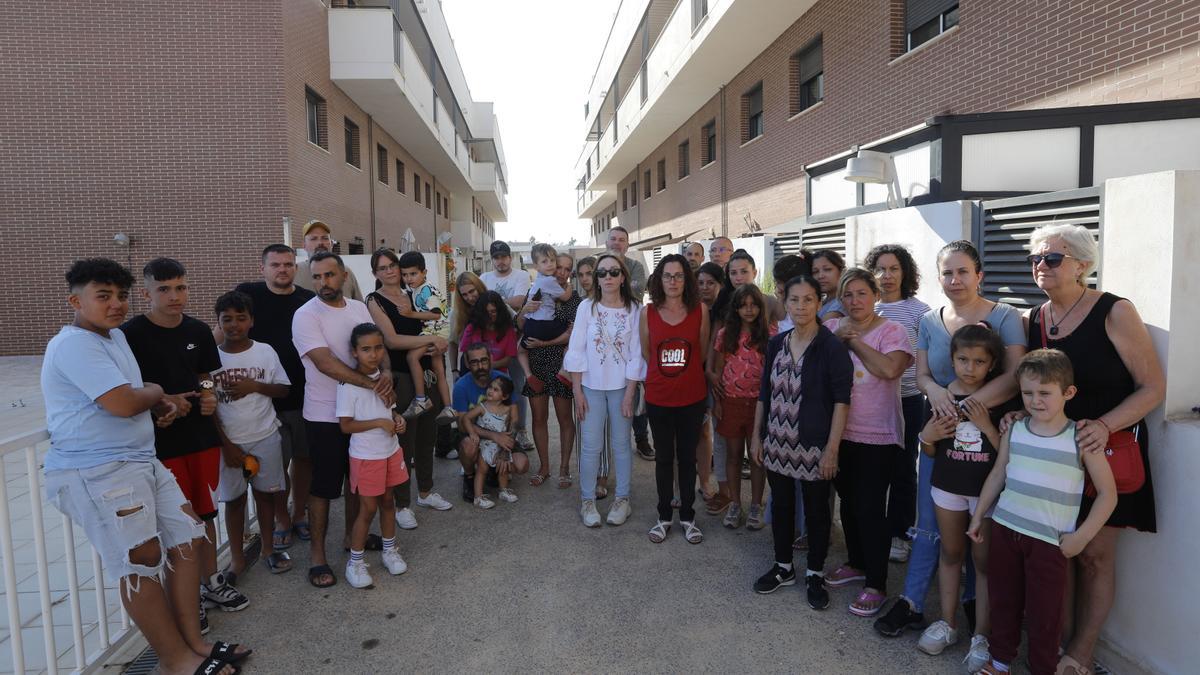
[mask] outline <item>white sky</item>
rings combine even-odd
[[[506,156],[508,187],[508,222],[497,226],[497,239],[527,241],[531,235],[539,241],[563,243],[575,236],[581,244],[589,238],[589,221],[576,218],[575,164],[585,141],[583,107],[591,78],[620,0],[442,0],[442,7],[474,100],[494,102]]]

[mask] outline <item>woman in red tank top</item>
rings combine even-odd
[[[699,544],[704,538],[695,521],[696,450],[706,409],[707,387],[704,370],[709,340],[708,308],[701,303],[694,274],[683,255],[671,254],[662,259],[648,280],[648,291],[652,303],[643,308],[640,326],[642,349],[648,367],[645,383],[646,409],[656,450],[655,473],[658,496],[658,521],[648,534],[651,541],[661,543],[668,534],[672,521],[673,480],[677,470],[680,501],[680,524],[689,543]]]

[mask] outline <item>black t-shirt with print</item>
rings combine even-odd
[[[246,294],[253,300],[254,324],[248,335],[251,339],[268,344],[275,350],[291,383],[288,396],[274,400],[275,408],[280,411],[301,410],[303,403],[305,376],[303,365],[292,339],[292,322],[295,311],[316,295],[311,291],[295,285],[292,294],[282,295],[272,292],[264,281],[240,283],[235,290]]]
[[[954,436],[937,442],[935,446],[935,461],[931,478],[931,485],[946,492],[962,496],[979,497],[982,487],[996,460],[996,450],[986,435],[973,423],[968,420],[961,414]],[[1003,411],[991,410],[992,423],[995,424]],[[955,404],[960,403],[966,396],[954,395]]]
[[[210,327],[201,321],[185,315],[180,325],[173,328],[158,327],[143,314],[124,323],[121,328],[138,363],[144,381],[159,384],[168,395],[200,390],[198,373],[213,373],[221,368],[220,358]],[[220,445],[213,417],[201,415],[198,398],[192,398],[193,405],[188,415],[177,419],[170,425],[164,428],[155,427],[156,454],[159,460],[180,457]]]

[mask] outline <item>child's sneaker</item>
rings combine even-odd
[[[452,509],[452,504],[444,499],[437,492],[431,492],[425,497],[418,496],[417,503],[420,506],[438,511],[446,511]]]
[[[770,594],[777,590],[783,586],[790,586],[795,584],[796,576],[794,569],[785,569],[778,564],[774,564],[770,570],[756,581],[753,586],[753,590],[759,594]]]
[[[416,529],[418,525],[414,514],[411,508],[406,507],[401,509],[396,510],[395,516],[395,520],[398,527],[405,530],[409,530]]]
[[[731,503],[727,510],[723,520],[723,524],[726,528],[735,529],[739,527],[741,522],[741,508],[739,504]]]
[[[746,527],[751,530],[759,530],[765,527],[765,523],[763,519],[763,506],[755,504],[749,507],[749,509],[746,523]]]
[[[221,573],[217,573],[211,585],[207,583],[201,583],[201,589],[202,599],[208,608],[219,608],[223,611],[228,612],[240,611],[249,605],[248,598],[227,582],[225,575]]]
[[[986,636],[977,634],[972,637],[970,648],[964,660],[968,673],[978,673],[991,661],[990,646]]]
[[[499,495],[499,499],[507,503],[514,503],[518,501],[518,497],[511,489],[505,488],[500,490]]]
[[[903,563],[908,561],[911,550],[911,543],[899,537],[893,537],[889,553],[889,561],[895,563]]]
[[[435,418],[435,423],[439,426],[446,426],[452,424],[456,419],[457,415],[454,409],[450,406],[446,406]]]
[[[581,506],[580,513],[583,524],[587,527],[592,528],[600,527],[601,523],[601,518],[596,508],[594,500],[584,500]]]
[[[400,575],[407,571],[408,567],[397,548],[386,549],[382,553],[382,562],[391,575]]]
[[[473,502],[475,506],[485,510],[493,508],[496,504],[485,494],[474,498]]]
[[[352,560],[347,563],[345,575],[347,581],[353,588],[365,588],[373,584],[373,580],[368,571],[368,564],[363,561],[356,561]]]
[[[958,634],[956,629],[950,627],[946,620],[939,620],[929,625],[920,637],[917,645],[918,649],[927,654],[934,655],[939,655],[948,647],[958,643]]]
[[[826,583],[832,587],[840,587],[856,581],[866,581],[865,573],[846,564],[839,567],[832,573],[826,576]]]
[[[414,398],[401,415],[407,420],[411,420],[416,418],[432,409],[432,402],[427,398],[422,401]]]

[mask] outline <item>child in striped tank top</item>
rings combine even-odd
[[[1059,350],[1039,349],[1024,356],[1017,370],[1022,400],[1029,417],[1014,424],[1002,439],[995,465],[984,486],[967,534],[976,542],[982,542],[983,515],[995,503],[990,536],[988,591],[991,603],[991,660],[982,673],[1007,673],[1019,647],[1022,618],[1027,622],[1030,668],[1035,675],[1055,672],[1058,662],[1058,647],[1062,626],[1068,559],[1077,555],[1104,525],[1116,504],[1117,496],[1113,476],[1104,453],[1079,453],[1075,438],[1076,424],[1065,416],[1065,402],[1075,395],[1072,366],[1067,356]],[[1090,478],[1098,493],[1088,517],[1076,526],[1086,477]]]

